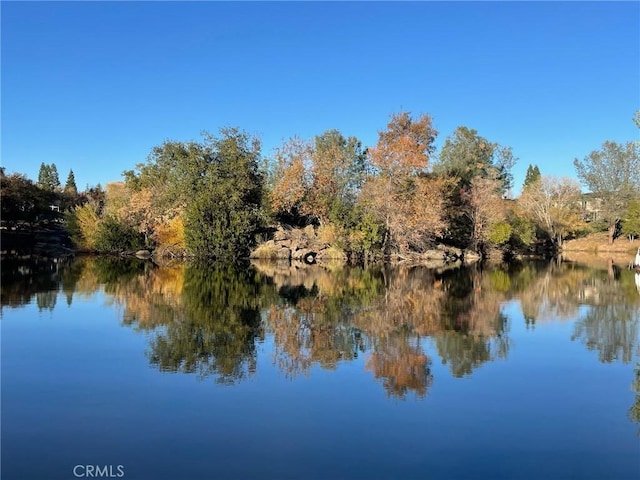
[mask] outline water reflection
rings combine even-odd
[[[259,345],[268,338],[274,343],[271,352],[274,364],[288,378],[312,374],[313,368],[334,369],[342,363],[362,358],[364,367],[391,397],[426,396],[433,381],[433,353],[456,377],[469,376],[484,363],[507,358],[512,347],[509,334],[512,320],[503,312],[506,302],[518,300],[528,329],[549,321],[575,320],[571,338],[598,352],[600,362],[630,362],[638,343],[640,297],[637,290],[638,274],[612,265],[605,270],[572,263],[524,263],[507,267],[438,269],[379,266],[360,268],[255,264],[237,268],[178,264],[162,267],[135,259],[83,258],[67,260],[21,258],[3,260],[1,308],[12,308],[35,301],[40,311],[52,311],[62,303],[70,306],[75,299],[102,293],[109,304],[120,310],[123,325],[150,333],[147,355],[150,364],[162,371],[189,373],[230,385],[256,373]],[[630,415],[637,420],[637,407]]]
[[[636,393],[635,400],[633,404],[630,408],[628,414],[631,421],[640,424],[640,363],[638,363],[635,368],[634,377],[631,388]],[[640,427],[638,430],[638,435],[640,438]]]
[[[34,297],[45,292],[59,290],[61,278],[58,267],[58,259],[51,259],[33,258],[29,256],[14,258],[3,258],[0,273],[0,307],[18,307],[30,303]],[[44,306],[42,300],[38,304]],[[56,307],[54,302],[51,308]]]
[[[264,339],[264,330],[260,314],[264,302],[268,296],[266,290],[270,287],[250,270],[237,271],[228,267],[207,269],[190,266],[185,268],[181,299],[178,308],[173,309],[173,320],[166,323],[164,328],[158,330],[151,342],[148,356],[151,363],[164,371],[196,373],[201,377],[214,376],[219,382],[232,384],[253,374],[256,369],[256,342]]]

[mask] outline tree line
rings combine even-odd
[[[123,180],[84,192],[79,199],[72,170],[62,190],[55,165],[42,164],[38,181],[25,195],[32,196],[35,188],[50,193],[76,195],[76,201],[66,206],[66,224],[79,248],[97,251],[119,251],[153,247],[161,255],[233,260],[245,257],[258,241],[267,239],[277,223],[297,227],[313,225],[331,245],[355,258],[417,255],[441,243],[481,254],[534,252],[539,249],[558,250],[566,239],[595,231],[608,231],[611,243],[620,235],[640,236],[640,148],[638,142],[617,143],[608,141],[583,159],[574,161],[577,176],[590,192],[599,212],[597,220],[586,218],[580,184],[574,180],[542,174],[537,166],[530,164],[519,198],[510,198],[513,180],[511,170],[517,160],[510,147],[490,141],[471,128],[460,126],[446,139],[439,153],[434,145],[438,134],[429,115],[412,116],[410,112],[393,113],[374,146],[364,147],[359,139],[332,129],[310,139],[295,137],[285,140],[270,158],[263,156],[259,140],[238,128],[222,128],[217,136],[205,132],[201,141],[167,141],[153,148],[146,161],[123,173]],[[10,177],[3,176],[3,212],[5,216],[5,185]]]
[[[61,186],[55,163],[47,164],[43,162],[40,167],[37,183],[33,181],[23,174],[15,173],[7,175],[4,168],[0,168],[0,187],[2,222],[4,227],[17,228],[23,227],[32,228],[42,223],[61,219],[61,213],[72,209],[83,202],[92,189],[87,188],[85,192],[79,194],[73,170],[70,170],[64,187]]]

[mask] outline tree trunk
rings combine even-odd
[[[382,247],[383,256],[387,256],[389,251],[389,246],[390,234],[388,228],[387,228],[384,235]]]
[[[614,242],[614,237],[616,228],[616,224],[614,222],[614,224],[609,226],[608,229],[608,240],[610,245],[612,245]]]
[[[614,263],[613,259],[609,259],[608,262],[608,267],[607,272],[608,270],[608,275],[610,278],[614,278],[615,274],[614,269]]]

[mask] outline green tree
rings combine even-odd
[[[525,179],[523,185],[523,189],[532,184],[540,180],[541,176],[540,170],[537,165],[533,166],[529,165],[525,175]]]
[[[50,217],[52,213],[49,207],[53,198],[54,194],[39,187],[23,175],[19,174],[12,174],[0,178],[0,197],[2,220],[13,225],[17,225],[25,223],[33,227],[39,220]]]
[[[536,240],[536,226],[535,222],[524,214],[523,213],[518,202],[517,202],[507,209],[507,222],[511,228],[511,233],[509,241],[510,247],[516,251],[529,251]]]
[[[510,170],[516,161],[510,147],[505,147],[481,137],[475,129],[470,129],[464,126],[456,127],[453,134],[446,139],[434,168],[436,174],[459,178],[461,186],[469,186],[474,177],[489,178],[497,178],[501,183],[501,188],[504,193],[512,186],[512,177]]]
[[[144,245],[144,241],[142,235],[137,231],[135,227],[129,224],[124,220],[111,215],[105,215],[104,218],[99,219],[95,233],[94,246],[95,250],[100,252],[117,253],[141,249]]]
[[[56,165],[53,163],[49,165],[42,163],[39,170],[38,180],[37,185],[41,188],[48,191],[54,191],[60,187],[60,183]]]
[[[210,161],[209,149],[205,144],[193,141],[186,142],[172,141],[166,141],[162,145],[154,147],[146,162],[136,165],[136,169],[123,172],[126,185],[136,191],[146,188],[150,190],[152,194],[154,207],[161,215],[174,216],[176,212],[183,210],[192,197],[195,190],[199,188]]]
[[[360,142],[354,137],[345,138],[338,130],[330,130],[314,138],[314,147],[311,154],[311,183],[309,191],[309,209],[323,223],[330,221],[343,225],[355,203],[358,192],[364,180],[366,164],[366,154],[363,150]]]
[[[41,188],[45,188],[49,185],[50,171],[50,167],[43,162],[42,162],[40,166],[38,177],[37,185]]]
[[[181,307],[175,314],[176,321],[171,321],[151,339],[149,357],[150,363],[164,371],[178,371],[186,373],[197,373],[201,378],[212,377],[219,383],[234,384],[250,376],[257,370],[257,341],[265,339],[260,313],[261,305],[264,301],[266,285],[260,282],[251,268],[236,269],[228,265],[207,269],[192,264],[186,268],[184,276],[184,289],[181,296]]]
[[[637,237],[640,237],[640,198],[635,198],[629,202],[629,203],[622,222],[622,233],[628,236],[632,240]]]
[[[224,260],[235,260],[247,256],[254,242],[254,236],[260,228],[263,220],[261,207],[264,179],[259,171],[260,147],[258,140],[235,128],[222,129],[220,138],[207,135],[206,162],[200,175],[193,179],[194,187],[191,191],[192,198],[187,205],[185,220],[185,235],[186,245],[191,254],[200,257]]]
[[[511,188],[512,178],[510,171],[516,160],[510,148],[501,146],[479,135],[475,129],[460,126],[446,139],[432,171],[437,175],[455,180],[456,184],[447,200],[447,205],[445,209],[446,221],[449,226],[446,241],[462,248],[478,248],[478,225],[475,218],[469,213],[475,211],[478,204],[477,187],[481,180],[489,180],[497,182],[497,196],[502,197]]]
[[[77,187],[73,170],[71,168],[70,170],[65,184],[64,191],[65,193],[72,194],[74,195],[78,193],[77,191]]]
[[[608,140],[603,145],[601,150],[593,151],[581,161],[576,158],[574,162],[578,177],[590,190],[596,197],[600,203],[600,216],[606,222],[608,227],[609,243],[613,243],[629,202],[640,193],[640,143],[628,142],[623,145]]]
[[[187,250],[193,255],[198,257],[231,260],[246,256],[253,242],[253,236],[261,227],[264,217],[262,206],[264,178],[258,167],[260,158],[260,143],[237,129],[222,129],[219,138],[206,133],[204,142],[184,142],[168,141],[152,150],[145,164],[136,165],[136,169],[124,172],[126,187],[132,190],[130,218],[137,218],[138,229],[148,237],[173,225],[184,226],[184,239]]]
[[[49,179],[49,189],[52,190],[56,190],[60,188],[61,184],[59,178],[58,172],[55,163],[52,163],[49,167],[50,174]]]

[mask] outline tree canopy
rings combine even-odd
[[[432,195],[438,192],[439,186],[427,187],[427,181],[418,179],[420,174],[425,174],[431,157],[435,150],[434,144],[437,132],[433,126],[431,117],[425,114],[414,119],[408,111],[392,115],[386,129],[379,132],[377,145],[369,150],[372,164],[376,174],[369,177],[365,186],[364,201],[368,208],[384,226],[383,250],[386,254],[393,245],[403,251],[409,246],[410,241],[405,234],[410,230],[413,222],[418,230],[434,234],[442,233],[442,195]],[[432,212],[433,215],[424,216],[420,213]],[[424,223],[419,221],[418,218],[432,221]],[[414,203],[420,202],[421,206]]]
[[[603,144],[601,149],[593,151],[582,160],[574,159],[574,164],[578,177],[582,182],[596,197],[600,203],[601,216],[608,224],[610,244],[614,241],[620,223],[624,216],[628,204],[632,198],[640,193],[640,145],[636,142],[628,142],[624,144],[608,141]]]
[[[255,244],[255,235],[261,227],[263,219],[261,209],[263,196],[262,192],[264,181],[263,175],[259,171],[260,145],[258,141],[247,134],[235,128],[226,128],[221,130],[221,137],[215,137],[207,134],[205,147],[206,157],[197,176],[190,178],[194,188],[191,192],[192,197],[187,204],[185,214],[185,235],[186,245],[190,253],[198,257],[211,257],[223,260],[235,260],[248,256],[250,248]]]
[[[528,165],[520,198],[512,198],[508,190],[512,187],[511,169],[516,161],[511,148],[483,138],[475,129],[460,125],[446,139],[440,151],[436,152],[437,131],[429,114],[393,113],[372,146],[364,147],[359,139],[332,128],[305,140],[296,136],[284,142],[271,157],[263,157],[259,140],[236,128],[223,128],[217,136],[204,132],[202,141],[167,141],[153,148],[145,162],[123,173],[124,181],[108,183],[106,191],[95,187],[78,194],[73,169],[61,190],[56,165],[42,163],[32,199],[53,198],[61,210],[76,205],[67,216],[68,224],[79,244],[112,251],[141,244],[166,256],[191,256],[230,260],[246,257],[258,236],[276,252],[292,258],[292,251],[308,248],[293,239],[274,238],[291,227],[309,227],[305,238],[318,238],[315,250],[331,249],[336,258],[406,257],[433,249],[438,243],[487,256],[497,251],[531,253],[561,245],[565,236],[602,227],[598,222],[585,226],[581,220],[583,200],[577,183],[542,175],[538,165]],[[605,142],[602,148],[574,162],[578,176],[591,192],[588,208],[596,207],[598,219],[605,219],[612,242],[617,234],[638,235],[636,204],[632,200],[640,198],[640,142]],[[3,208],[16,217],[35,210],[27,203],[12,198],[12,190],[30,191],[28,185],[11,177]]]
[[[523,189],[531,185],[540,180],[541,176],[541,173],[537,165],[533,166],[529,165],[526,172],[525,178],[523,184]]]
[[[456,127],[453,134],[446,139],[434,168],[434,172],[440,174],[458,178],[463,186],[470,185],[473,177],[490,178],[500,179],[502,192],[506,192],[512,185],[512,176],[510,171],[516,160],[513,155],[511,148],[502,146],[495,142],[491,142],[479,135],[477,131],[464,126]]]
[[[65,184],[64,191],[65,193],[74,194],[74,195],[78,193],[75,177],[73,170],[70,170]]]
[[[622,233],[633,239],[634,238],[640,237],[640,195],[639,197],[632,199],[629,203],[622,221]]]
[[[49,164],[41,163],[38,178],[37,185],[41,188],[48,191],[54,191],[60,187],[60,183],[57,168],[55,163]]]
[[[309,207],[319,217],[320,221],[325,223],[329,221],[340,222],[354,206],[361,186],[364,180],[366,165],[366,154],[363,150],[360,141],[354,137],[345,138],[338,130],[329,130],[320,135],[315,137],[311,157],[312,161],[309,190]]]
[[[529,216],[535,221],[539,228],[546,232],[554,243],[560,248],[565,237],[583,227],[579,209],[580,187],[578,183],[568,178],[559,178],[551,176],[542,176],[541,179],[525,188],[520,198],[520,202]]]

